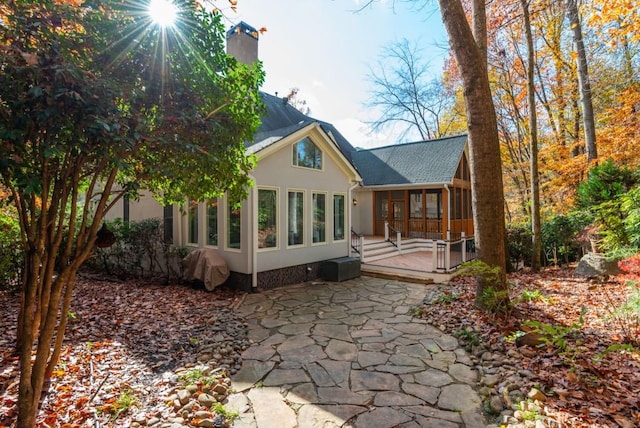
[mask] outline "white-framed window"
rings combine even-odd
[[[199,242],[199,223],[198,219],[199,205],[198,201],[192,200],[188,200],[188,211],[187,215],[188,219],[187,232],[187,243],[197,245]]]
[[[207,231],[206,244],[210,246],[218,246],[218,199],[211,199],[207,201],[206,208],[206,223]]]
[[[299,190],[289,190],[287,197],[287,225],[288,223],[287,232],[287,242],[288,246],[298,246],[304,244],[304,192]]]
[[[347,239],[345,233],[346,221],[346,205],[345,207],[346,195],[344,194],[333,194],[333,241],[339,241]]]
[[[278,248],[278,232],[277,228],[278,222],[278,191],[274,188],[258,188],[258,249]]]
[[[325,243],[326,241],[326,204],[327,194],[325,193],[313,192],[312,197],[312,243],[316,244]]]
[[[226,248],[233,249],[241,249],[241,209],[238,205],[237,209],[232,203],[227,203],[227,210],[226,233]]]
[[[308,136],[293,145],[293,165],[295,166],[313,169],[321,170],[323,162],[323,153],[313,142]]]

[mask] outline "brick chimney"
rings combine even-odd
[[[232,56],[241,62],[249,65],[255,63],[258,59],[258,45],[259,33],[256,29],[242,21],[235,25],[226,33],[227,49],[227,54]]]

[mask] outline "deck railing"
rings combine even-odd
[[[385,240],[389,242],[401,251],[401,232],[393,228],[389,223],[385,221]]]
[[[436,271],[445,272],[449,272],[455,269],[465,262],[472,260],[476,258],[475,249],[475,241],[474,237],[468,237],[462,232],[458,240],[437,240],[435,246],[436,250],[433,254],[433,265]]]
[[[363,235],[358,233],[352,228],[351,229],[351,249],[353,253],[358,254],[361,259],[362,259],[364,254],[363,249]]]

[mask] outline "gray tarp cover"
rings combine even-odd
[[[220,256],[216,250],[210,249],[197,249],[187,255],[182,262],[185,269],[184,273],[186,281],[199,280],[203,281],[206,290],[211,291],[216,287],[225,282],[230,273],[226,261]]]

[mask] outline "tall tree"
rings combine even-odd
[[[431,76],[429,72],[429,63],[422,58],[418,47],[404,39],[384,49],[376,68],[372,68],[368,78],[373,85],[367,106],[380,111],[379,118],[370,123],[374,132],[399,123],[403,128],[400,138],[416,134],[423,140],[441,137],[450,133],[458,117],[446,112],[452,112],[451,94],[447,92],[443,82]]]
[[[577,0],[566,0],[566,9],[573,35],[574,42],[577,55],[576,57],[579,86],[585,137],[585,144],[588,164],[598,158],[597,152],[595,128],[595,121],[593,107],[591,87],[589,76],[588,66],[585,48],[582,31],[582,25],[577,4]]]
[[[535,75],[535,55],[528,0],[520,0],[521,7],[523,15],[523,21],[527,50],[527,86],[529,117],[530,176],[532,247],[532,269],[535,273],[540,269],[541,265],[542,239],[541,232],[540,209],[540,196],[538,162],[538,150],[536,100],[535,83],[534,79]]]
[[[487,20],[483,16],[473,16],[474,32],[470,27],[460,0],[439,0],[442,17],[449,39],[451,48],[459,68],[463,82],[469,138],[471,173],[476,245],[479,259],[498,270],[499,274],[497,284],[488,284],[483,281],[479,281],[476,299],[478,305],[483,306],[482,298],[488,286],[493,286],[500,300],[496,304],[497,308],[504,309],[509,305],[509,299],[505,271],[505,225],[502,168],[496,116],[489,82],[485,52],[486,27],[483,29],[480,23]],[[472,10],[476,13],[483,13],[485,8],[477,3],[485,0],[473,0]]]
[[[161,28],[152,23],[146,10],[118,0],[75,2],[69,5],[57,0],[23,0],[4,4],[0,36],[0,178],[18,212],[25,260],[17,337],[20,366],[18,427],[34,427],[44,382],[51,375],[61,351],[76,272],[93,251],[105,213],[124,195],[134,195],[139,188],[148,189],[165,203],[219,196],[226,191],[235,202],[246,196],[253,160],[245,156],[244,142],[251,138],[260,121],[261,105],[258,89],[264,77],[260,68],[241,65],[224,53],[224,26],[219,15],[202,9],[194,0],[178,2],[180,19],[175,28]]]

